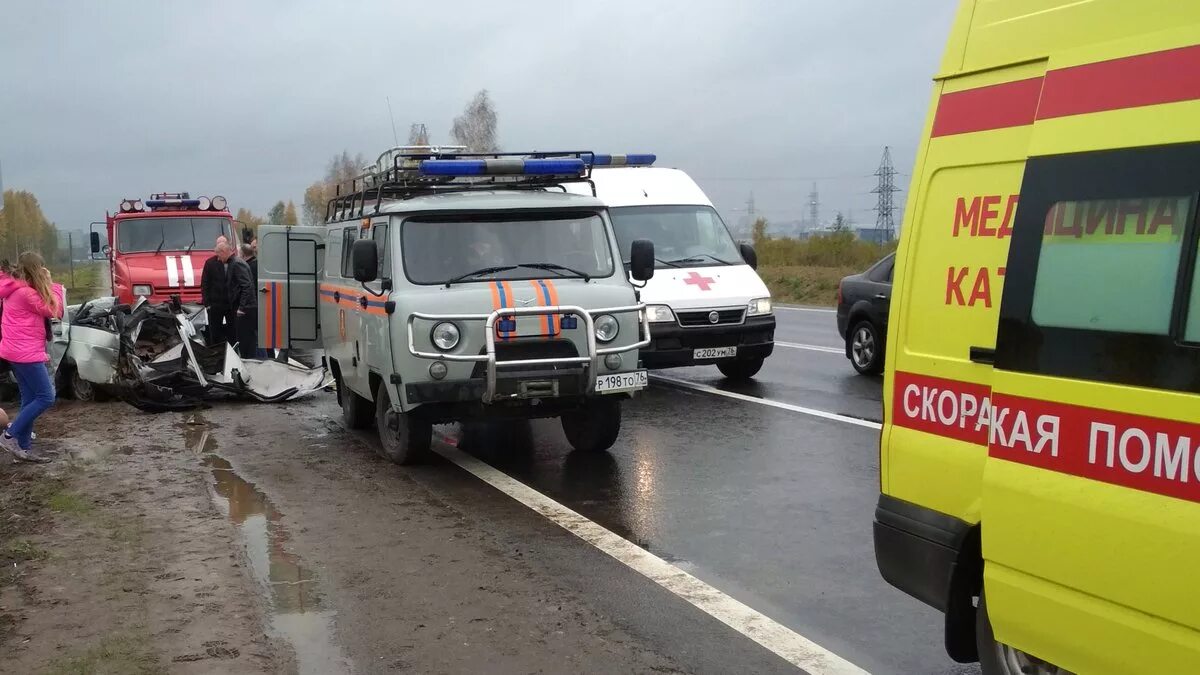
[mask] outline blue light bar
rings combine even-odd
[[[443,176],[447,177],[468,176],[522,175],[531,176],[579,176],[584,173],[586,166],[583,160],[573,158],[567,159],[538,159],[499,158],[495,159],[466,159],[454,160],[436,159],[422,160],[419,165],[420,174],[426,176]]]
[[[593,155],[593,165],[598,166],[649,166],[654,164],[657,158],[655,154],[649,153],[643,153],[639,154],[597,154]]]
[[[169,206],[192,207],[200,207],[200,199],[148,199],[144,204],[149,208],[159,208]]]

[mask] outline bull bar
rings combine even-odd
[[[569,305],[499,308],[488,314],[431,314],[416,312],[410,314],[407,321],[408,350],[411,355],[424,359],[457,362],[486,362],[486,387],[482,401],[490,404],[496,396],[497,365],[512,366],[531,366],[581,364],[586,366],[588,375],[586,394],[593,394],[595,390],[595,375],[599,370],[600,359],[605,356],[641,349],[650,343],[650,327],[644,303],[633,305],[587,310],[579,306]],[[511,360],[497,361],[495,327],[501,317],[537,316],[538,315],[572,315],[583,319],[587,350],[587,356]],[[434,323],[449,322],[483,321],[485,325],[486,353],[475,355],[420,351],[416,349],[414,325],[418,319]],[[637,342],[624,346],[598,348],[595,335],[593,315],[632,313],[637,311],[642,337]]]

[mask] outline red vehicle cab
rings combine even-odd
[[[191,198],[188,193],[159,193],[144,202],[139,199],[123,199],[117,214],[106,215],[105,228],[108,244],[102,246],[96,227],[102,223],[93,223],[90,240],[93,257],[105,257],[109,260],[112,293],[120,303],[132,303],[140,296],[151,302],[164,302],[177,293],[183,303],[199,303],[201,299],[200,281],[204,262],[211,256],[217,237],[224,234],[234,244],[232,221],[225,198],[220,196]]]

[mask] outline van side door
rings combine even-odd
[[[1077,672],[1193,672],[1200,661],[1200,588],[1195,569],[1200,557],[1200,277],[1196,262],[1200,238],[1196,214],[1200,193],[1200,143],[1032,157],[1028,161],[1012,241],[998,330],[989,447],[983,490],[984,591],[997,639]]]

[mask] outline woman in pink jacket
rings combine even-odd
[[[34,252],[21,253],[13,277],[0,270],[0,298],[3,302],[3,315],[0,321],[0,358],[9,362],[20,389],[21,409],[15,420],[0,435],[0,446],[23,461],[43,462],[49,460],[31,450],[31,437],[34,421],[55,403],[55,391],[46,366],[48,360],[46,319],[63,317],[65,297],[61,284],[52,283],[50,273],[40,255]]]

